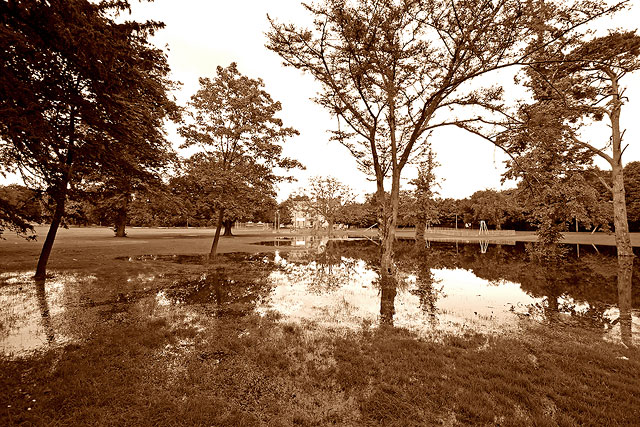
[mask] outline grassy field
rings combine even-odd
[[[48,327],[53,343],[27,355],[0,358],[0,425],[249,425],[400,425],[637,425],[640,418],[640,351],[604,341],[592,331],[568,327],[549,329],[542,325],[532,326],[518,336],[463,335],[425,341],[400,328],[364,326],[356,331],[325,329],[313,324],[289,324],[273,312],[260,316],[247,309],[253,302],[235,291],[242,285],[263,283],[268,272],[260,258],[245,261],[229,252],[259,253],[275,248],[253,244],[273,237],[273,233],[241,232],[238,237],[221,239],[220,251],[226,253],[213,268],[187,260],[181,263],[140,255],[207,254],[213,235],[213,230],[131,229],[127,239],[116,239],[107,228],[61,230],[52,254],[46,292]],[[40,250],[40,242],[26,242],[7,235],[0,243],[0,288],[28,294],[35,285],[29,278]],[[159,304],[158,295],[180,294],[184,280],[196,280],[213,269],[226,275],[225,293],[233,297],[223,310],[195,302],[176,304]]]

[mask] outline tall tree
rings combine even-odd
[[[48,259],[63,216],[69,187],[80,181],[89,171],[103,174],[134,173],[156,158],[156,153],[167,144],[162,130],[163,118],[176,107],[166,96],[171,83],[165,78],[169,71],[164,53],[149,44],[148,37],[163,25],[156,22],[115,22],[116,15],[130,8],[126,0],[116,2],[104,1],[97,3],[84,0],[54,0],[46,2],[36,0],[0,1],[0,21],[2,25],[0,73],[0,158],[4,169],[20,172],[33,187],[45,187],[55,200],[55,212],[36,269],[36,278],[45,278]]]
[[[308,197],[306,203],[308,211],[315,216],[319,216],[328,222],[328,233],[331,234],[336,220],[342,208],[352,197],[350,188],[343,184],[335,178],[331,177],[321,177],[317,176],[310,178],[308,187],[305,189],[305,193]]]
[[[272,20],[267,47],[280,55],[286,64],[309,73],[322,84],[322,90],[316,100],[338,118],[342,127],[333,136],[348,148],[364,170],[376,178],[381,240],[381,267],[384,274],[393,272],[393,244],[397,219],[401,174],[404,168],[424,146],[429,130],[445,125],[477,122],[477,111],[473,107],[485,107],[491,111],[496,109],[503,90],[493,87],[470,90],[469,83],[492,71],[530,61],[533,52],[526,50],[526,43],[533,35],[531,21],[536,11],[532,0],[504,0],[497,2],[482,0],[404,0],[400,1],[364,0],[349,2],[342,0],[325,0],[317,5],[304,5],[314,18],[314,27],[310,29],[276,23]],[[577,25],[608,9],[598,2],[573,1],[568,4],[556,4],[554,20],[559,37],[574,30]],[[385,196],[385,181],[389,177],[391,182],[390,198]],[[460,113],[454,116],[449,111],[456,107]]]
[[[625,198],[622,137],[620,114],[625,98],[621,79],[626,75],[640,69],[640,37],[633,32],[612,32],[605,36],[588,39],[580,38],[568,38],[561,43],[548,43],[548,29],[542,26],[538,31],[538,38],[535,43],[545,45],[544,54],[546,60],[532,66],[526,76],[526,84],[533,96],[533,103],[522,105],[518,115],[519,121],[505,136],[505,142],[526,171],[543,168],[543,163],[560,158],[564,163],[560,171],[587,167],[595,155],[608,162],[611,168],[608,180],[600,176],[603,185],[610,191],[613,202],[613,215],[617,249],[619,257],[632,257]],[[611,130],[610,139],[596,142],[583,138],[581,131],[586,125],[606,119]],[[517,168],[512,167],[513,174],[518,174]]]
[[[214,259],[223,223],[225,212],[232,200],[236,200],[234,193],[239,192],[245,182],[260,181],[277,182],[285,178],[274,173],[274,168],[282,168],[286,170],[301,166],[298,161],[282,156],[282,143],[288,138],[299,133],[291,127],[284,127],[282,121],[275,116],[281,109],[281,103],[272,100],[269,94],[262,89],[264,85],[261,79],[252,79],[239,73],[236,63],[231,63],[227,68],[218,67],[216,79],[200,78],[200,88],[191,98],[189,105],[189,115],[190,121],[180,128],[180,133],[186,140],[182,147],[197,146],[205,153],[201,160],[207,162],[210,173],[207,178],[218,190],[209,193],[216,200],[215,204],[217,216],[215,237],[210,250],[210,258]]]

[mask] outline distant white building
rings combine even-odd
[[[306,200],[297,200],[292,203],[291,213],[292,217],[292,223],[294,228],[311,228],[313,227],[318,228],[327,226],[327,222],[322,215],[312,213],[309,208]]]
[[[293,201],[291,211],[292,219],[292,223],[295,228],[308,228],[313,226],[313,220],[311,216],[306,208],[306,201],[304,200]]]

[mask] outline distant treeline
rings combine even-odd
[[[483,219],[491,229],[536,230],[536,219],[531,212],[530,201],[535,199],[535,187],[523,182],[516,188],[502,191],[482,190],[465,199],[435,198],[430,210],[428,224],[444,227],[456,227],[463,228],[467,223],[477,229]],[[215,226],[215,220],[210,209],[195,205],[193,195],[184,195],[172,181],[145,187],[131,193],[128,204],[127,225],[136,226]],[[96,225],[114,225],[117,212],[113,209],[112,195],[101,197],[100,193],[79,190],[71,197],[66,209],[66,224],[83,226]],[[580,215],[571,216],[571,210],[566,220],[568,230],[575,231],[575,217],[579,216],[579,231],[592,230],[594,226],[610,227],[612,222],[611,196],[598,179],[598,175],[606,172],[595,169],[583,173],[585,180],[598,194],[597,199],[589,199],[589,205],[579,205]],[[54,209],[48,194],[34,191],[20,185],[0,186],[0,202],[11,207],[33,222],[44,223],[49,221]],[[251,221],[273,222],[277,211],[282,225],[292,224],[292,206],[306,196],[293,196],[278,205],[273,197],[267,197],[255,208],[236,220]],[[369,195],[363,203],[353,202],[342,205],[334,222],[352,227],[368,228],[376,224],[376,205],[373,200],[373,195]],[[640,162],[631,162],[624,169],[628,218],[631,231],[640,231]],[[401,192],[398,223],[400,227],[414,226],[416,219],[414,197],[411,191]],[[591,221],[584,221],[585,212]]]

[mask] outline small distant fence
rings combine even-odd
[[[437,227],[428,227],[425,229],[425,233],[432,234],[439,234],[455,236],[513,236],[516,234],[515,230],[491,230],[481,229],[461,228]]]

